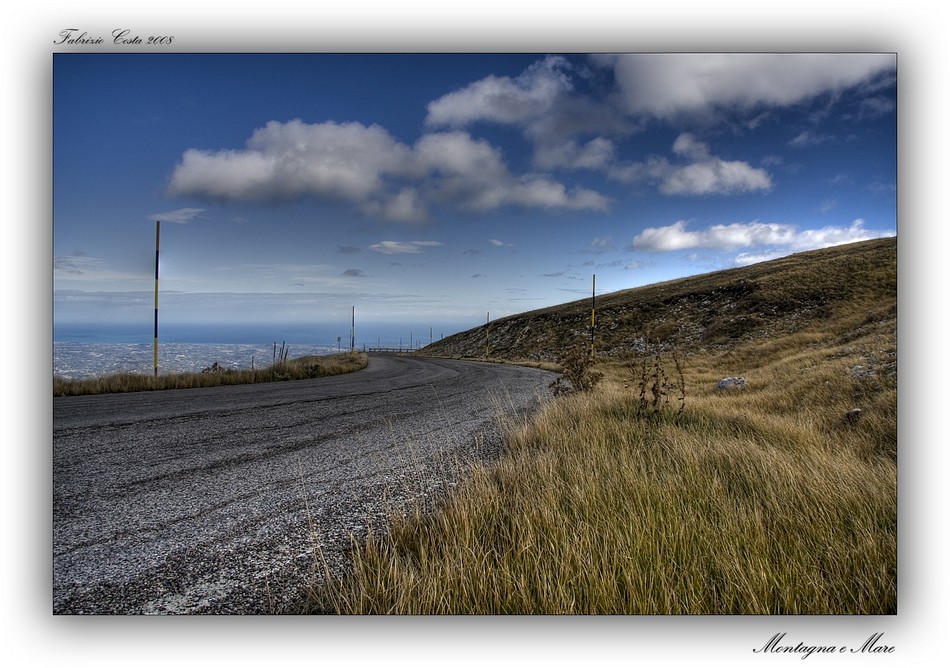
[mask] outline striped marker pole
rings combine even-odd
[[[159,250],[160,228],[160,221],[156,221],[155,267],[154,302],[154,328],[153,351],[153,360],[154,374],[157,378],[159,365],[158,360],[158,324],[159,304],[158,300],[159,294]]]
[[[590,344],[591,342],[590,353],[591,359],[593,359],[595,350],[595,310],[596,288],[596,275],[594,274],[592,278],[592,293],[591,316],[591,321]]]

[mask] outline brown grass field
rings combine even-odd
[[[478,467],[463,488],[434,508],[396,517],[353,550],[353,573],[314,588],[309,611],[348,614],[882,615],[897,612],[897,241],[886,239],[808,253],[756,265],[601,297],[597,351],[589,369],[603,376],[584,391],[561,393],[529,420],[506,424],[507,448],[500,460]],[[492,355],[508,360],[550,360],[588,336],[577,319],[589,318],[589,299],[496,322]],[[446,339],[425,352],[461,357],[485,355],[486,331],[481,328]],[[743,376],[746,387],[719,392],[716,381],[728,376]]]

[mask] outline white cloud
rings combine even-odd
[[[827,226],[820,229],[801,231],[796,238],[796,246],[800,249],[820,248],[889,236],[893,236],[893,233],[887,232],[866,230],[864,226],[866,222],[862,219],[855,219],[849,227],[843,227]]]
[[[410,149],[397,141],[383,128],[355,123],[333,123],[308,124],[296,119],[286,123],[273,121],[254,131],[243,150],[204,151],[196,149],[187,150],[172,175],[168,188],[170,195],[246,200],[259,199],[283,199],[311,195],[357,201],[379,192],[385,175],[401,173],[409,161]]]
[[[546,169],[565,167],[577,169],[590,169],[595,170],[608,168],[616,159],[616,146],[612,140],[602,137],[596,137],[582,144],[572,139],[567,139],[560,142],[541,142],[536,146],[534,160],[537,165]]]
[[[687,158],[693,161],[707,161],[711,158],[708,146],[704,143],[699,141],[691,133],[682,133],[676,139],[672,147],[672,151],[676,154]]]
[[[442,242],[432,241],[414,241],[404,242],[387,240],[371,245],[369,249],[382,254],[390,255],[401,254],[417,254],[422,253],[428,248],[442,246]]]
[[[667,120],[700,119],[707,124],[717,118],[719,111],[741,110],[750,116],[744,126],[753,128],[769,116],[771,108],[793,105],[827,93],[838,93],[854,86],[865,85],[868,98],[865,115],[888,112],[888,99],[873,96],[875,84],[897,69],[894,54],[627,54],[594,56],[593,61],[613,68],[617,88],[615,97],[596,100],[578,93],[571,78],[580,72],[562,56],[546,56],[516,77],[487,76],[428,104],[427,126],[461,128],[480,121],[519,127],[534,147],[533,162],[540,169],[590,169],[624,173],[624,167],[618,163],[614,138],[632,135],[651,117]],[[692,167],[674,176],[667,186],[670,194],[698,194],[762,188],[762,174],[742,163],[702,161],[702,167]],[[812,133],[793,139],[793,145],[829,139]]]
[[[537,118],[550,111],[557,100],[572,89],[569,77],[564,70],[570,67],[564,57],[548,56],[532,66],[516,78],[489,76],[429,103],[426,124],[436,126],[463,126],[476,121],[486,121],[509,124],[518,124]]]
[[[613,237],[608,235],[609,236],[594,237],[590,243],[590,247],[587,251],[597,254],[610,251],[616,248]]]
[[[763,170],[752,167],[746,163],[735,161],[724,161],[717,158],[705,162],[692,164],[672,169],[662,182],[659,189],[661,193],[669,195],[692,195],[731,194],[770,189],[772,185],[769,175]]]
[[[188,223],[205,211],[205,209],[199,208],[182,208],[168,212],[151,214],[148,218],[149,220],[184,224]]]
[[[774,250],[769,252],[753,253],[744,252],[738,254],[733,262],[738,266],[744,266],[776,259],[785,255],[788,251],[782,251]]]
[[[419,224],[427,222],[428,218],[427,207],[419,192],[413,188],[404,188],[394,195],[385,195],[376,200],[366,202],[360,207],[364,214],[402,223]]]
[[[628,112],[662,118],[674,118],[684,114],[695,116],[729,108],[749,111],[764,106],[789,106],[829,92],[836,93],[857,85],[869,82],[881,75],[896,70],[896,56],[891,54],[627,54],[604,56],[598,60],[612,65],[625,108]]]
[[[664,252],[700,248],[727,251],[745,248],[764,248],[754,253],[742,253],[736,258],[736,263],[748,263],[761,260],[755,258],[771,259],[786,253],[821,248],[894,235],[890,231],[865,230],[865,221],[857,218],[847,227],[828,226],[823,228],[799,230],[797,226],[788,224],[754,222],[712,226],[698,231],[687,230],[687,222],[681,219],[669,226],[645,229],[632,240],[631,249]],[[778,247],[783,250],[771,249],[767,247]]]
[[[745,162],[724,160],[710,152],[708,145],[696,139],[692,134],[684,133],[677,137],[672,148],[675,154],[690,161],[686,164],[676,165],[663,158],[653,157],[644,162],[616,166],[609,171],[608,176],[622,182],[657,182],[660,193],[668,195],[724,195],[771,190],[773,183],[767,170],[754,167]]]
[[[804,130],[792,139],[788,141],[788,145],[794,148],[803,148],[817,146],[835,140],[832,136],[818,133],[812,130]]]
[[[426,135],[415,145],[415,156],[421,169],[438,176],[431,184],[430,196],[434,199],[451,201],[461,208],[474,211],[484,212],[512,205],[533,208],[560,208],[578,210],[607,210],[608,199],[595,191],[583,188],[568,190],[562,183],[543,176],[529,174],[519,178],[510,173],[503,161],[499,150],[483,140],[475,140],[466,132],[452,131]]]
[[[543,177],[526,177],[506,191],[506,201],[527,207],[537,207],[551,209],[558,208],[578,210],[584,210],[607,211],[609,204],[608,198],[595,191],[584,188],[575,188],[569,191],[563,184]]]
[[[657,228],[646,228],[632,240],[632,248],[656,251],[672,251],[702,246],[702,238],[700,233],[686,231],[686,221],[680,220],[669,226]]]
[[[397,141],[383,127],[348,123],[305,124],[298,119],[287,123],[271,122],[254,132],[243,150],[204,151],[195,149],[186,150],[169,180],[168,195],[216,199],[276,201],[310,196],[351,202],[365,214],[404,223],[423,223],[428,219],[428,208],[435,202],[469,210],[486,211],[506,206],[603,210],[607,205],[606,197],[587,189],[568,190],[564,185],[545,177],[530,175],[518,178],[509,171],[499,150],[484,140],[476,140],[463,131],[427,133],[412,147]]]
[[[478,122],[517,126],[534,146],[534,164],[541,169],[567,168],[601,169],[613,159],[614,145],[605,135],[628,136],[635,128],[618,110],[608,104],[577,94],[572,81],[573,66],[563,56],[546,56],[516,77],[487,77],[429,103],[426,121],[427,126],[460,128]],[[584,141],[576,138],[586,134]]]
[[[876,118],[894,111],[896,107],[896,103],[893,99],[886,97],[870,97],[861,101],[858,119],[861,120],[871,118]]]

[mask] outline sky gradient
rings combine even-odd
[[[895,54],[159,54],[57,53],[53,59],[53,327],[92,322],[152,331],[155,221],[161,220],[161,322],[233,325],[269,323],[313,324],[323,337],[348,333],[352,307],[358,314],[358,341],[412,332],[444,336],[504,316],[588,296],[596,273],[598,294],[762,261],[805,250],[897,234],[897,59]]]

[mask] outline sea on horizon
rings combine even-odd
[[[216,363],[227,369],[241,370],[270,366],[274,361],[284,347],[291,358],[309,355],[324,355],[350,350],[350,333],[333,334],[312,327],[299,325],[169,325],[159,330],[158,365],[160,374],[198,372]],[[154,334],[140,326],[83,324],[53,325],[52,372],[55,377],[78,379],[97,377],[118,373],[154,373]],[[429,341],[413,340],[412,335],[378,334],[371,341],[353,340],[354,346],[359,350],[379,345],[391,346],[420,347]]]

